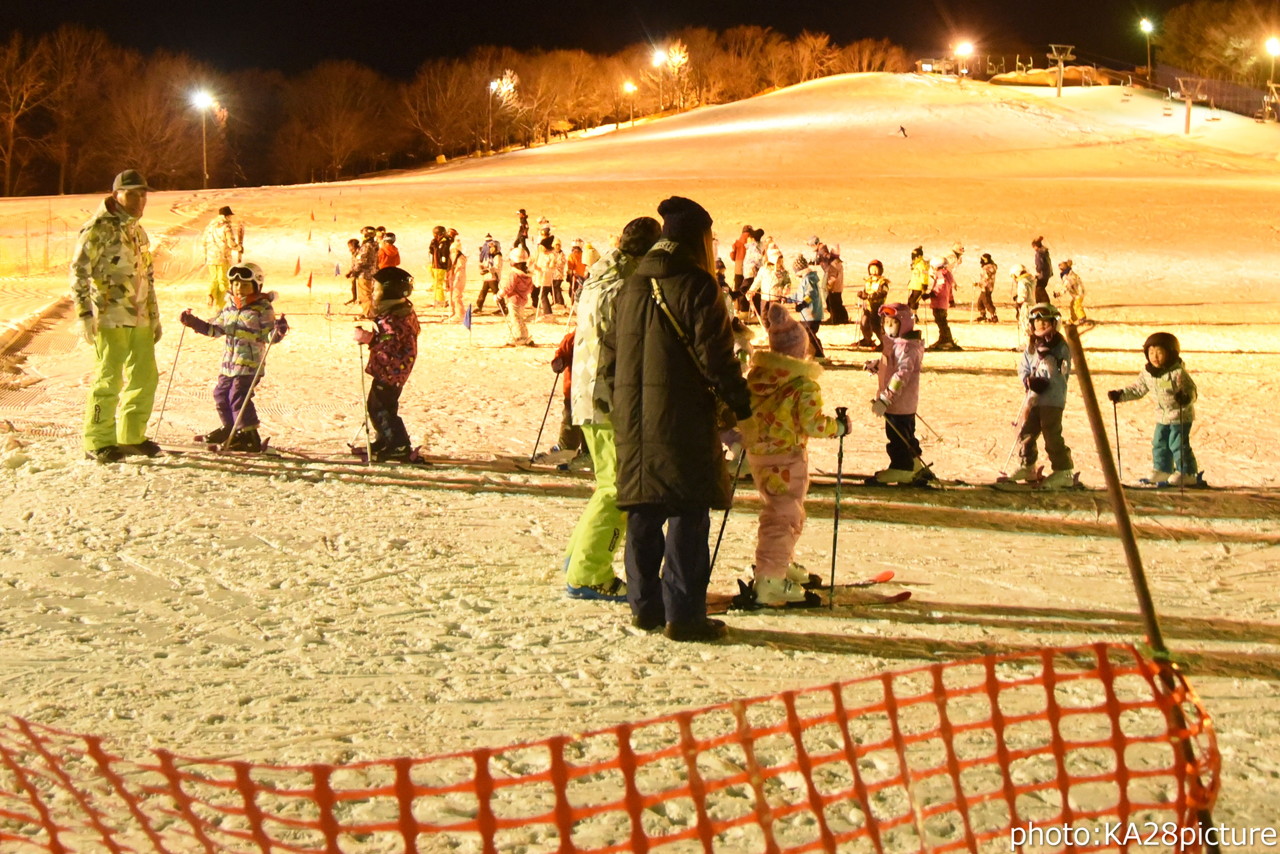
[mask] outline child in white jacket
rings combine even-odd
[[[1124,388],[1108,391],[1108,398],[1114,403],[1134,400],[1152,393],[1156,406],[1157,420],[1153,437],[1153,471],[1147,482],[1157,485],[1204,486],[1189,439],[1194,416],[1194,404],[1198,396],[1196,385],[1184,367],[1177,338],[1168,332],[1157,332],[1147,338],[1143,345],[1147,363],[1134,383]]]

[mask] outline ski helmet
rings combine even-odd
[[[1057,308],[1049,303],[1040,303],[1033,306],[1029,311],[1028,318],[1030,321],[1041,320],[1049,321],[1056,326],[1060,320],[1061,314]]]
[[[878,259],[874,259],[867,265],[867,271],[869,275],[874,275],[879,276],[883,274],[883,264]],[[871,272],[873,267],[875,268],[875,273]]]
[[[980,259],[980,264],[984,265],[987,264],[994,263],[992,258],[989,253],[983,253]]]
[[[376,229],[372,226],[365,225],[361,230],[361,235],[367,239],[373,237],[376,233]]]
[[[903,303],[883,304],[878,312],[881,317],[895,317],[899,323],[899,332],[897,337],[904,337],[914,329],[914,314],[908,305]]]
[[[407,298],[412,292],[414,280],[413,276],[407,271],[398,267],[393,266],[380,269],[373,276],[374,281],[381,285],[383,299],[396,299]]]
[[[1157,332],[1150,335],[1143,344],[1144,356],[1150,361],[1148,353],[1152,346],[1161,346],[1170,356],[1170,361],[1180,359],[1180,345],[1178,339],[1170,333],[1164,332]]]
[[[934,257],[930,262],[930,266],[935,269],[940,269],[946,266],[946,262],[944,258],[940,257]]]
[[[253,283],[255,292],[261,292],[264,281],[263,271],[257,263],[248,262],[229,267],[227,275],[229,281],[244,281]]]

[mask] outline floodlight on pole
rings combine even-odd
[[[630,116],[630,124],[634,126],[634,99],[637,88],[634,82],[629,80],[623,83],[622,90],[629,96]]]
[[[208,111],[216,106],[216,100],[207,90],[198,90],[192,94],[191,103],[200,112],[201,118],[202,142],[202,187],[207,190],[209,179],[207,156],[207,144],[206,121]]]
[[[652,58],[652,65],[657,69],[658,89],[658,111],[661,112],[663,108],[662,81],[662,76],[668,60],[667,50],[660,48],[656,48],[653,53]]]
[[[1280,55],[1280,38],[1272,37],[1267,39],[1265,46],[1267,52],[1270,56],[1271,64],[1269,79],[1269,85],[1275,83],[1275,64],[1277,55]]]
[[[1152,75],[1151,42],[1151,35],[1154,30],[1154,25],[1148,18],[1143,18],[1140,22],[1139,26],[1144,35],[1146,40],[1147,60],[1146,69],[1147,67],[1147,78],[1151,81]]]
[[[956,60],[956,70],[958,82],[963,80],[964,75],[968,72],[968,59],[973,53],[974,49],[971,42],[965,41],[960,43],[954,48],[954,53]]]

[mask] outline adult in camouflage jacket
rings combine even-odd
[[[70,267],[72,296],[82,325],[82,337],[95,350],[95,366],[87,403],[82,447],[90,457],[102,462],[115,462],[128,453],[155,454],[160,449],[144,435],[152,410],[158,379],[154,348],[162,333],[154,287],[154,271],[149,239],[139,221],[146,206],[148,187],[144,178],[135,170],[126,170],[115,177],[112,191],[81,229]]]

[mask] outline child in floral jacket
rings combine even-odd
[[[753,416],[742,425],[748,463],[761,498],[753,587],[757,604],[764,607],[811,607],[819,603],[815,594],[806,594],[798,578],[787,577],[805,518],[804,504],[809,482],[807,444],[810,437],[832,438],[848,433],[849,421],[823,415],[819,380],[823,368],[811,359],[810,336],[779,303],[769,306],[768,323],[770,350],[753,353],[747,381],[751,396]]]
[[[356,343],[369,346],[368,362],[365,370],[372,378],[367,400],[367,412],[374,434],[369,447],[375,461],[409,461],[414,457],[407,428],[398,414],[400,396],[415,364],[420,325],[412,304],[408,298],[412,291],[413,277],[400,267],[387,267],[374,274],[373,301],[374,331],[357,326],[355,334]]]

